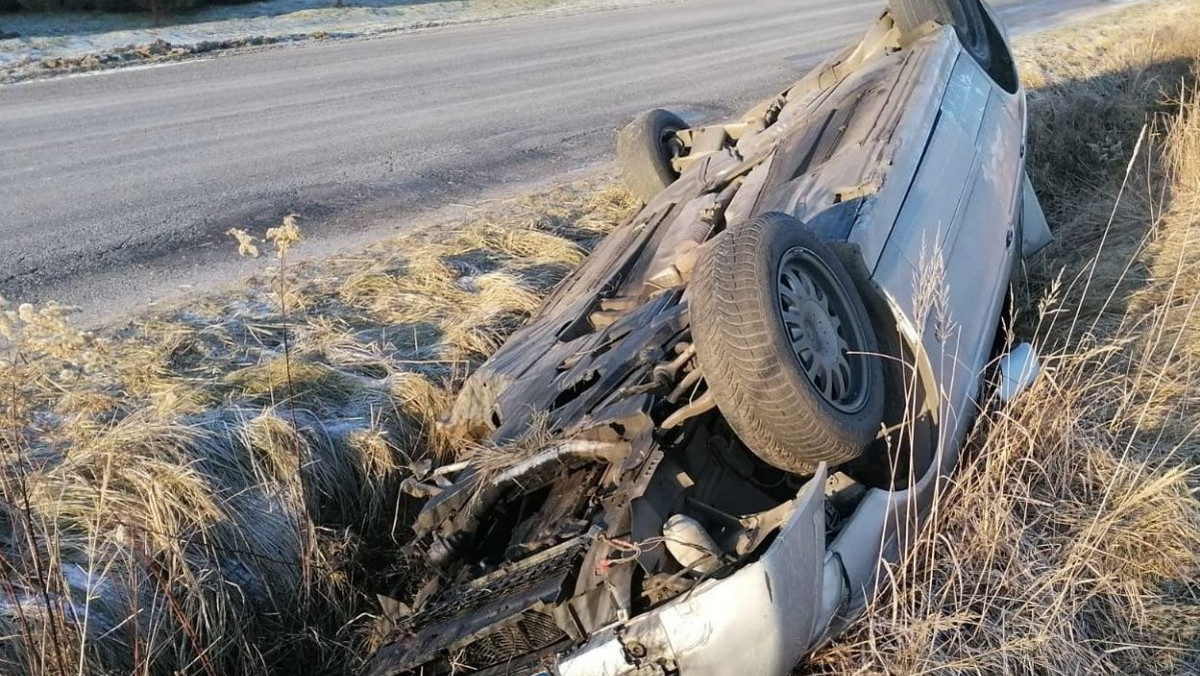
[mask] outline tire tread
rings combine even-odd
[[[776,237],[798,238],[820,255],[845,284],[849,278],[834,254],[798,221],[782,214],[767,214],[723,234],[699,258],[691,283],[691,324],[697,352],[706,381],[727,421],[747,446],[763,460],[779,468],[799,473],[809,473],[821,462],[838,465],[856,458],[875,435],[882,415],[881,372],[875,359],[867,373],[876,380],[861,415],[836,415],[813,388],[797,386],[797,378],[803,379],[793,355],[783,352],[774,338],[781,329],[776,329],[774,282],[765,285],[762,280],[773,277],[771,258],[762,254]],[[868,323],[864,326],[871,351],[876,343]],[[867,322],[865,309],[860,307],[859,321]],[[850,297],[858,300],[850,281]]]
[[[661,142],[661,136],[664,131],[687,129],[687,124],[675,114],[659,109],[655,109],[638,116],[617,134],[617,157],[622,177],[628,189],[637,197],[646,203],[677,179],[669,158],[665,156]]]

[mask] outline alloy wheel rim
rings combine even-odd
[[[865,337],[854,316],[848,293],[827,265],[812,251],[799,247],[788,251],[781,260],[777,284],[779,309],[786,336],[805,376],[815,389],[830,406],[844,413],[853,413],[861,409],[867,397]]]

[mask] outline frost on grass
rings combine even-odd
[[[56,71],[76,72],[147,60],[176,59],[215,50],[309,39],[330,39],[465,23],[476,23],[526,15],[594,11],[651,4],[665,0],[441,0],[264,0],[239,4],[220,4],[166,18],[130,13],[77,12],[38,13],[24,12],[3,14],[3,31],[19,34],[18,38],[0,39],[0,78],[18,79]]]
[[[301,267],[273,255],[243,293],[203,299],[169,314],[137,318],[129,325],[85,334],[70,327],[67,307],[0,307],[3,359],[0,378],[0,674],[173,674],[347,673],[357,666],[376,591],[388,590],[410,563],[400,550],[411,505],[399,496],[399,483],[455,451],[434,425],[461,379],[522,320],[595,241],[631,209],[622,194],[583,186],[504,205],[472,220],[423,230],[352,256]],[[300,231],[291,217],[264,237],[276,255],[299,243]],[[258,246],[243,232],[229,249]]]

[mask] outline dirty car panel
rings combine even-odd
[[[682,175],[604,242],[495,355],[468,379],[445,425],[489,451],[418,487],[428,499],[414,525],[432,573],[406,613],[391,617],[392,639],[372,660],[370,673],[587,676],[728,674],[732,658],[746,675],[780,676],[847,625],[875,592],[880,561],[896,559],[916,530],[943,474],[951,471],[972,418],[1012,271],[1022,255],[1044,245],[1048,232],[1024,170],[1025,95],[1004,88],[964,50],[953,28],[932,24],[916,38],[902,37],[886,12],[858,44],[826,61],[791,88],[734,124],[688,131],[693,153],[677,161]],[[795,475],[762,462],[735,434],[708,393],[691,334],[688,285],[698,256],[724,233],[767,211],[793,215],[835,249],[863,295],[886,357],[888,404],[879,437],[863,460]]]

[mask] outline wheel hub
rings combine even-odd
[[[846,294],[827,267],[811,252],[804,250],[792,250],[781,260],[778,286],[780,311],[788,339],[804,374],[827,402],[839,410],[850,412],[861,406],[866,394],[862,384],[863,370],[859,362],[863,357],[852,353],[861,349],[862,339],[851,321],[845,321],[850,307]]]
[[[792,315],[796,317],[799,329],[797,339],[793,339],[794,348],[799,343],[811,349],[812,360],[829,369],[834,368],[842,357],[841,348],[843,343],[837,333],[836,320],[830,316],[826,307],[817,301],[807,299],[798,303]]]

